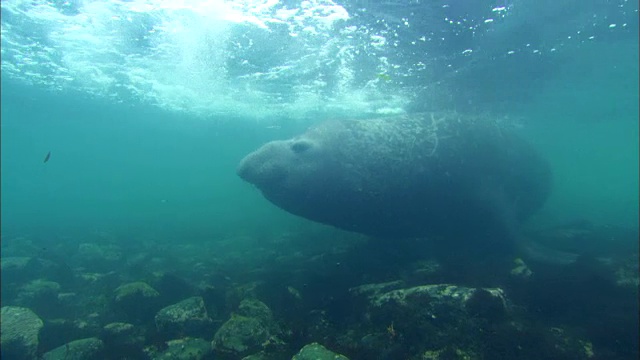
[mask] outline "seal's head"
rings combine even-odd
[[[284,186],[293,177],[300,176],[301,167],[308,168],[307,162],[315,149],[313,143],[307,140],[294,140],[276,141],[269,142],[245,157],[240,163],[237,169],[237,174],[244,180],[255,185],[261,190],[276,187]]]
[[[331,166],[333,159],[323,148],[323,142],[303,136],[287,140],[270,142],[245,157],[240,163],[237,169],[237,174],[244,180],[256,186],[268,200],[288,211],[302,216],[309,215],[302,209],[326,196],[324,192],[332,173]]]

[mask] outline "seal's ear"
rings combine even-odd
[[[291,150],[295,153],[302,153],[306,151],[311,148],[312,145],[311,142],[304,140],[296,140],[291,146]]]

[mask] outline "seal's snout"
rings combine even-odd
[[[253,183],[251,172],[252,174],[250,163],[250,158],[251,154],[249,154],[241,160],[239,164],[236,169],[236,173],[239,177],[248,182]]]
[[[281,182],[286,176],[288,172],[288,168],[286,163],[287,155],[290,151],[285,141],[274,141],[264,145],[241,160],[236,170],[237,175],[246,181],[262,189],[267,186],[272,186]]]

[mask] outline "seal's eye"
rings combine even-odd
[[[291,145],[291,150],[296,153],[301,153],[307,150],[311,147],[311,143],[310,143],[306,141],[297,141]]]

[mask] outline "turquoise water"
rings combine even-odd
[[[636,246],[639,210],[638,4],[625,1],[461,1],[457,2],[211,1],[14,1],[2,1],[1,184],[2,259],[26,257],[32,262],[52,262],[74,275],[24,270],[3,278],[2,305],[31,307],[46,323],[37,350],[40,355],[77,338],[97,336],[107,322],[129,321],[145,330],[145,346],[158,346],[153,320],[122,316],[113,306],[113,293],[120,284],[142,280],[161,290],[163,307],[189,296],[201,295],[218,326],[232,315],[242,294],[254,294],[261,283],[266,289],[258,296],[291,328],[319,329],[314,316],[351,319],[344,301],[351,286],[402,279],[412,284],[432,282],[504,287],[516,303],[531,307],[532,329],[560,327],[591,342],[602,359],[633,358],[637,353],[637,261],[621,260],[610,253]],[[239,160],[268,141],[291,138],[324,119],[357,119],[440,110],[496,116],[529,140],[551,165],[554,181],[551,198],[523,227],[529,233],[570,226],[544,242],[588,230],[565,224],[585,224],[604,250],[597,266],[587,261],[567,270],[539,265],[534,283],[499,282],[492,268],[468,276],[449,269],[442,275],[418,275],[432,270],[421,242],[382,243],[291,215],[266,200],[259,191],[235,175]],[[304,330],[289,332],[287,355],[308,342],[325,340],[355,359],[369,359],[362,343],[340,343],[337,324],[332,335],[303,337]],[[42,302],[29,298],[27,280],[57,281],[63,294],[79,294],[77,302],[62,308],[44,295]],[[164,273],[192,286],[186,291],[162,290]],[[56,329],[59,318],[85,321],[93,325],[64,332]],[[379,357],[417,359],[407,334],[401,351]],[[386,340],[395,324],[402,335],[402,322],[375,324],[363,339],[378,330]],[[614,289],[602,279],[614,278],[632,288]],[[615,275],[600,272],[605,263]],[[199,336],[210,342],[214,331]],[[518,358],[537,358],[534,351]],[[604,292],[602,303],[592,300]],[[93,276],[108,280],[85,281]],[[123,356],[116,351],[106,358]]]
[[[208,232],[232,232],[236,229],[261,225],[277,227],[279,223],[286,228],[289,216],[272,206],[235,175],[235,168],[242,157],[266,141],[291,137],[305,128],[306,123],[275,128],[258,122],[214,116],[206,119],[138,104],[112,104],[105,100],[88,98],[82,94],[48,93],[36,88],[18,84],[4,76],[3,81],[2,104],[2,231],[75,231],[136,229],[204,234]],[[584,218],[600,224],[633,226],[638,220],[638,122],[637,43],[629,41],[594,46],[567,60],[556,77],[545,79],[545,86],[526,103],[517,105],[515,115],[525,119],[522,131],[550,161],[553,167],[555,185],[552,197],[540,216],[553,223]],[[43,159],[50,150],[52,159],[43,164]]]
[[[636,76],[638,69],[638,47],[636,42],[618,42],[597,48],[580,50],[568,63],[563,65],[561,74],[549,80],[547,89],[535,96],[532,102],[524,107],[530,116],[538,121],[532,133],[532,138],[552,163],[556,187],[546,209],[557,218],[582,217],[595,222],[633,226],[638,222],[638,112],[638,83]]]

